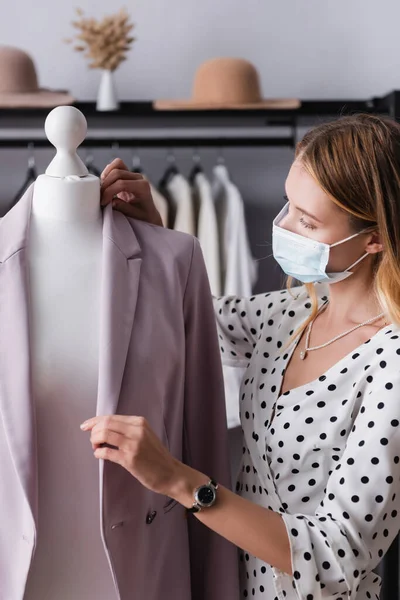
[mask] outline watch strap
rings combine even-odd
[[[197,513],[201,511],[201,507],[195,503],[194,503],[192,507],[186,509],[187,512],[190,513]]]

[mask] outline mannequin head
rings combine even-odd
[[[79,145],[84,141],[87,131],[87,124],[86,119],[82,113],[74,107],[70,106],[61,106],[52,110],[47,117],[45,124],[45,131],[49,141],[57,148],[57,154],[46,170],[46,175],[54,177],[81,176],[82,177],[88,175],[88,170],[76,152]]]

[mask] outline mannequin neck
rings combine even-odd
[[[90,175],[84,177],[72,176],[61,178],[44,175],[40,175],[35,182],[32,203],[32,216],[37,221],[43,220],[74,223],[88,223],[97,221],[101,219],[100,194],[100,181],[97,177]]]

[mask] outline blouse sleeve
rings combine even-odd
[[[355,598],[360,582],[381,560],[399,531],[400,519],[398,510],[400,481],[400,404],[399,400],[400,372],[398,364],[400,350],[393,355],[392,369],[382,369],[371,377],[372,368],[365,376],[370,383],[366,385],[363,401],[346,444],[345,451],[328,481],[324,498],[314,515],[300,514],[282,514],[290,541],[293,573],[293,585],[300,600],[321,600],[328,597],[344,600]],[[279,569],[273,569],[276,578],[280,573]]]
[[[272,319],[275,312],[284,308],[291,298],[287,290],[252,296],[247,298],[231,296],[214,298],[214,308],[220,345],[222,364],[229,366],[242,367],[248,364],[252,356],[253,351],[262,333],[265,323]]]

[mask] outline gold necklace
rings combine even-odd
[[[378,315],[355,326],[348,330],[336,336],[332,339],[325,343],[318,346],[312,347],[308,346],[311,333],[312,326],[317,317],[325,310],[328,304],[328,300],[319,310],[317,314],[314,318],[310,323],[307,329],[306,335],[305,346],[304,350],[300,352],[300,359],[304,361],[307,356],[308,352],[309,352],[324,348],[352,332],[362,327],[372,323],[376,321],[386,313],[381,313]]]

